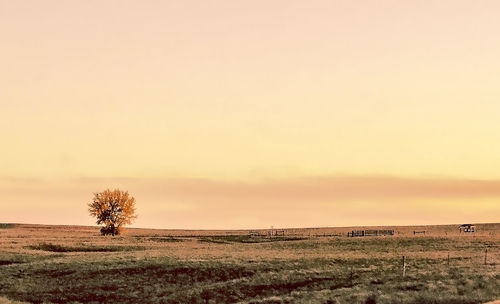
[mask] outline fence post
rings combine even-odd
[[[488,248],[486,248],[485,251],[484,265],[487,265],[487,258]]]
[[[403,264],[403,277],[405,277],[406,271],[406,256],[403,256],[402,260]]]
[[[447,263],[449,268],[450,264],[450,252],[448,252]]]

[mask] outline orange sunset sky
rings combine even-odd
[[[86,207],[94,192],[117,187],[128,190],[136,199],[139,216],[134,227],[215,229],[368,225],[433,224],[500,221],[500,1],[329,1],[231,0],[133,1],[121,0],[51,1],[0,0],[0,222],[93,225]]]

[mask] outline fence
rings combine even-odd
[[[354,230],[347,233],[348,238],[349,237],[356,237],[375,236],[393,236],[394,234],[394,230]]]

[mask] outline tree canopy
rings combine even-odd
[[[103,224],[105,226],[101,228],[101,233],[104,235],[117,235],[121,233],[121,230],[124,225],[131,224],[135,218],[137,218],[135,206],[135,198],[129,195],[128,191],[123,191],[116,189],[112,191],[108,189],[98,193],[94,193],[92,202],[88,204],[90,214],[97,218],[97,224],[99,225]]]

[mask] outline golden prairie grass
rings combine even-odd
[[[4,297],[0,297],[0,304],[24,304],[27,302],[22,302],[10,300]]]
[[[129,229],[121,236],[101,236],[98,227],[25,225],[13,225],[0,230],[0,295],[11,300],[38,303],[115,303],[309,303],[363,303],[371,301],[377,303],[480,303],[500,298],[499,249],[498,224],[480,224],[476,234],[459,234],[458,225],[409,227],[379,227],[370,229],[395,229],[395,236],[389,237],[346,238],[347,231],[363,228],[335,228],[287,229],[284,237],[267,238],[263,237],[250,238],[245,230],[225,231]],[[404,254],[407,260],[406,276],[402,276],[401,259]],[[426,230],[426,235],[412,235],[415,230]],[[486,264],[483,257],[488,248]]]

